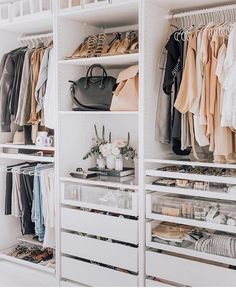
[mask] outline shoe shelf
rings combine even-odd
[[[0,251],[0,260],[4,260],[10,262],[11,262],[34,269],[48,273],[53,274],[55,274],[55,269],[48,267],[46,267],[41,264],[37,264],[24,260],[20,259],[7,255],[14,247],[14,246],[7,249]]]
[[[228,257],[220,256],[208,253],[192,250],[194,249],[188,248],[184,248],[176,246],[173,246],[166,244],[159,243],[152,240],[152,232],[153,228],[157,227],[160,222],[158,221],[151,221],[146,223],[146,245],[151,248],[166,251],[184,255],[211,261],[222,263],[229,265],[231,265],[236,266],[236,259]]]
[[[54,157],[37,156],[28,154],[16,154],[4,153],[0,153],[0,159],[10,159],[24,161],[32,161],[45,162],[49,162],[53,163],[55,161]]]
[[[0,148],[9,149],[17,149],[32,150],[49,151],[55,151],[55,147],[41,147],[34,145],[23,145],[19,144],[19,145],[17,144],[7,143],[5,144],[0,144]]]
[[[133,25],[138,23],[138,6],[139,0],[129,0],[131,1],[126,1],[118,3],[90,7],[83,9],[76,7],[64,10],[66,11],[61,10],[59,13],[59,17],[77,21],[104,28],[109,27],[117,27]]]
[[[138,64],[139,60],[139,53],[134,53],[132,54],[125,54],[121,55],[105,56],[98,57],[84,58],[75,59],[67,60],[60,60],[59,63],[61,65],[67,65],[84,66],[88,66],[99,63],[100,64],[108,68],[116,68]]]
[[[61,177],[60,180],[62,182],[68,182],[81,184],[86,185],[98,186],[103,187],[108,187],[122,189],[136,190],[136,192],[139,188],[138,184],[135,184],[135,181],[129,181],[122,183],[113,182],[103,181],[95,179],[91,180],[92,179],[81,179],[70,177]]]

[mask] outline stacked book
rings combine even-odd
[[[97,175],[103,178],[108,181],[115,182],[124,182],[134,180],[134,168],[124,167],[122,171],[111,170],[106,168],[102,169],[96,168],[98,167],[88,168],[89,171],[97,173]]]

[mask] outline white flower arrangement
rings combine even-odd
[[[118,157],[122,157],[127,160],[133,160],[137,154],[135,149],[130,145],[130,133],[128,133],[128,135],[127,139],[117,139],[112,142],[112,140],[111,131],[109,134],[109,141],[107,142],[105,138],[105,128],[103,125],[102,133],[102,137],[99,136],[98,133],[96,125],[94,125],[95,132],[95,136],[93,139],[94,144],[87,154],[83,158],[84,160],[89,158],[90,157],[95,157],[99,158],[103,157],[105,158],[111,156]]]
[[[116,157],[120,155],[120,151],[119,148],[114,145],[114,143],[108,143],[100,146],[100,151],[103,157],[113,156],[117,156]]]

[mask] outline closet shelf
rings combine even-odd
[[[28,154],[16,154],[0,153],[0,159],[12,159],[17,160],[30,161],[47,162],[52,162],[52,164],[55,160],[54,157],[37,156]]]
[[[79,9],[76,7],[59,12],[59,16],[67,19],[74,20],[91,25],[106,28],[133,25],[138,23],[138,6],[139,0],[130,0],[128,1],[124,1],[120,3],[101,5],[96,7],[92,7],[83,9]]]
[[[21,17],[23,18],[12,22],[0,24],[0,30],[2,30],[12,32],[17,32],[23,34],[33,34],[47,32],[52,31],[53,25],[53,17],[51,13],[47,13],[43,14],[39,13],[40,14],[35,14],[31,16],[25,17]]]
[[[224,192],[217,192],[205,190],[189,189],[182,188],[176,187],[165,186],[148,184],[146,186],[146,190],[156,192],[171,194],[184,195],[201,197],[206,198],[220,199],[223,200],[236,201],[236,195],[230,195],[230,193]]]
[[[203,228],[214,230],[223,231],[229,233],[236,233],[236,227],[227,225],[219,224],[203,221],[178,217],[170,216],[161,214],[153,213],[149,210],[151,209],[147,207],[147,211],[146,216],[147,218],[153,220],[157,220],[165,222],[171,222],[173,223],[186,225],[190,226],[194,226],[198,227]],[[148,200],[147,201],[147,206],[151,206],[148,204],[150,204]]]
[[[103,181],[96,180],[86,179],[81,179],[70,177],[61,177],[60,180],[62,182],[69,182],[82,184],[89,185],[99,186],[104,187],[108,187],[121,189],[138,190],[139,188],[139,186],[134,184],[129,184],[113,182]]]
[[[65,60],[61,60],[60,59],[59,64],[64,65],[86,66],[88,66],[99,63],[100,64],[106,67],[111,68],[116,68],[138,64],[139,60],[139,53],[134,53],[132,54],[117,55],[109,56],[96,57],[86,58],[77,59]]]
[[[214,176],[190,173],[172,172],[163,171],[157,170],[146,170],[146,176],[159,177],[169,178],[174,179],[182,179],[199,181],[212,182],[216,183],[233,184],[235,185],[236,183],[236,178],[232,176],[233,177],[227,176],[218,177],[220,176]]]
[[[153,248],[155,249],[162,250],[179,254],[183,254],[184,255],[203,259],[207,260],[226,264],[236,266],[236,259],[228,257],[220,256],[208,253],[192,250],[194,249],[189,248],[185,248],[163,244],[156,242],[152,241],[152,225],[150,221],[146,225],[146,243],[149,248]]]
[[[138,115],[139,113],[139,111],[59,111],[59,115],[65,115],[69,116],[78,115],[82,116],[81,115],[85,116],[90,115],[94,116],[97,115]]]
[[[23,235],[19,237],[17,237],[17,241],[18,241],[31,244],[39,246],[43,247],[41,246],[43,246],[43,242],[40,242],[34,239],[33,240],[34,235]]]
[[[0,251],[0,259],[11,262],[18,264],[34,269],[42,271],[47,273],[54,274],[55,274],[55,269],[48,267],[46,267],[40,264],[36,264],[31,262],[20,259],[10,256],[6,255],[14,248],[14,246],[10,248],[2,251]]]
[[[160,159],[145,159],[145,163],[153,164],[157,164],[174,165],[186,165],[202,167],[208,167],[219,168],[232,169],[236,169],[236,164],[231,164],[217,163],[201,162],[182,160],[174,160],[168,159],[170,160]]]
[[[41,147],[34,145],[20,145],[12,144],[8,143],[10,144],[0,144],[0,148],[13,149],[19,149],[32,150],[49,151],[55,151],[55,147]]]

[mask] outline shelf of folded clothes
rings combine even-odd
[[[236,236],[234,235],[211,230],[201,229],[192,226],[156,221],[151,221],[146,223],[146,242],[148,247],[193,257],[230,265],[236,266]],[[212,245],[206,245],[210,243]]]
[[[0,252],[0,259],[23,265],[31,268],[46,272],[52,274],[56,273],[55,272],[55,261],[53,253],[53,250],[49,248],[41,248],[37,245],[25,244],[19,244],[21,245],[16,245],[9,248]]]

